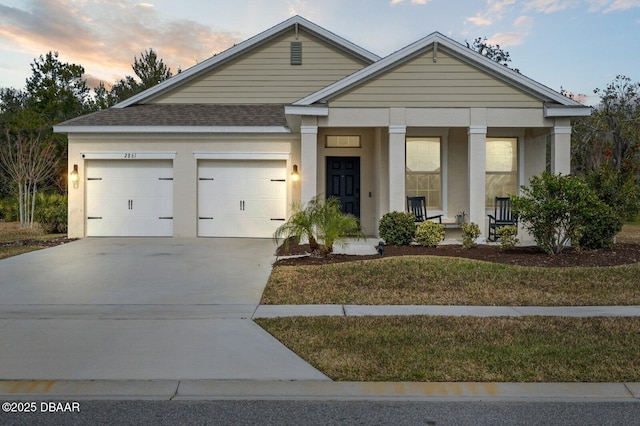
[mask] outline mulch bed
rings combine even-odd
[[[15,246],[17,247],[24,246],[53,247],[71,242],[77,240],[77,238],[59,237],[45,240],[35,239],[30,239],[20,240],[12,242],[0,242],[0,247],[8,247]]]
[[[385,257],[426,255],[456,257],[522,266],[545,267],[600,267],[629,264],[640,262],[640,244],[618,244],[611,250],[580,251],[570,247],[565,249],[558,255],[548,255],[535,246],[518,247],[510,251],[503,251],[499,246],[491,245],[479,245],[474,248],[466,249],[459,245],[441,245],[437,247],[407,246],[385,246]],[[316,265],[372,259],[379,259],[380,255],[363,256],[341,255],[330,255],[326,258],[308,256],[292,258],[279,258],[274,265]],[[277,256],[303,255],[308,254],[309,245],[290,245],[288,254],[284,253],[282,247],[278,247]]]

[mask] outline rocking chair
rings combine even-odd
[[[428,217],[427,214],[426,201],[426,197],[422,196],[416,197],[407,197],[407,211],[413,214],[415,218],[415,222],[422,222],[426,220],[437,219],[439,223],[442,223],[442,214]]]
[[[488,215],[489,219],[489,231],[488,240],[494,242],[500,237],[497,234],[497,229],[504,226],[517,226],[518,222],[516,217],[512,214],[510,199],[509,197],[495,197],[495,208],[494,215]]]

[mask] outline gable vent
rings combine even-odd
[[[295,42],[291,42],[291,65],[301,65],[302,63],[302,42],[296,41]]]

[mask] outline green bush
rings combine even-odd
[[[36,206],[34,214],[34,220],[40,224],[44,232],[49,233],[67,233],[67,222],[68,202],[67,195],[38,193],[36,201]]]
[[[444,225],[433,222],[428,220],[421,223],[417,226],[415,237],[417,243],[423,246],[432,247],[436,247],[443,239],[444,241],[445,233]]]
[[[393,212],[387,213],[379,220],[379,236],[384,240],[386,245],[406,245],[410,244],[416,233],[415,218],[412,213],[395,211]]]
[[[471,248],[477,246],[476,240],[481,236],[481,231],[479,225],[473,222],[469,223],[462,223],[461,226],[462,230],[463,246],[465,248]]]
[[[556,175],[545,171],[541,176],[534,176],[530,181],[529,186],[522,186],[522,196],[511,196],[513,212],[518,215],[524,226],[533,237],[539,247],[548,254],[558,254],[571,242],[577,245],[585,232],[590,218],[604,213],[600,211],[606,209],[606,205],[599,201],[597,194],[587,184],[583,179],[569,175]]]
[[[517,235],[518,230],[516,226],[503,226],[496,229],[496,233],[500,240],[502,250],[513,250],[519,242]]]
[[[598,202],[597,206],[585,213],[585,225],[581,231],[577,245],[582,249],[590,250],[601,249],[608,249],[612,248],[615,236],[622,228],[623,224],[618,216],[616,216],[611,208],[603,202]]]
[[[582,249],[608,249],[612,247],[615,235],[621,231],[624,222],[636,218],[640,209],[640,186],[633,174],[617,171],[608,165],[604,165],[598,170],[587,175],[586,182],[595,192],[600,200],[604,205],[588,213],[586,225],[581,234],[578,244]]]
[[[18,202],[15,196],[8,196],[0,199],[0,219],[7,222],[11,222],[19,220]]]

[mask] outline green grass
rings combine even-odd
[[[467,259],[424,256],[407,256],[313,266],[277,266],[273,268],[262,298],[261,304],[403,304],[541,306],[632,305],[640,304],[640,263],[609,267],[541,268],[483,262]],[[618,236],[618,242],[640,243],[640,225],[626,225]]]
[[[315,266],[282,266],[274,267],[266,287],[261,304],[427,304],[446,305],[509,305],[514,306],[631,305],[640,304],[640,264],[597,268],[538,268],[489,263],[465,259],[422,256],[409,256]]]
[[[640,382],[640,359],[636,353],[640,343],[640,318],[564,318],[552,317],[492,318],[416,317],[332,317],[259,319],[257,323],[314,366],[334,380],[347,381],[435,381],[510,382]]]

